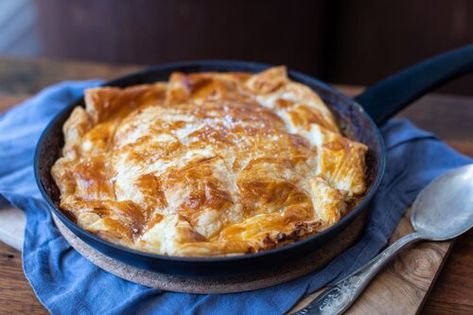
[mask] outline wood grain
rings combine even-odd
[[[20,103],[21,102],[25,99],[26,99],[26,96],[15,96],[2,93],[0,93],[0,113],[4,112],[5,111],[9,108],[14,106],[15,105]]]
[[[432,292],[424,308],[425,314],[473,314],[473,229],[459,237],[454,244],[451,254],[438,278],[437,283]]]
[[[367,290],[367,299],[380,306],[375,309],[362,305],[354,307],[352,311],[373,312],[377,314],[393,314],[395,309],[386,307],[405,306],[406,296],[410,305],[421,305],[423,298],[418,292],[427,292],[430,285],[426,279],[428,274],[440,269],[439,256],[446,254],[450,247],[449,243],[423,243],[408,249],[391,264],[386,269]],[[12,106],[21,100],[48,85],[66,79],[75,80],[93,78],[109,79],[140,68],[136,66],[114,66],[99,64],[41,60],[21,60],[0,58],[0,111]],[[473,129],[471,125],[473,114],[473,98],[437,95],[427,95],[399,115],[408,118],[421,127],[434,132],[442,139],[462,153],[473,156]],[[424,310],[424,314],[473,314],[473,238],[473,232],[472,231],[459,238],[453,247],[452,253],[439,277],[438,281],[426,303]],[[0,314],[24,313],[45,314],[46,312],[34,296],[22,272],[20,254],[15,250],[0,242],[0,309]],[[339,87],[347,94],[353,95],[362,91],[359,87]],[[404,220],[396,233],[401,234],[407,230]],[[378,292],[380,288],[387,288],[381,296],[369,295]],[[385,279],[387,285],[383,286],[378,279]]]
[[[20,59],[0,57],[0,95],[7,95],[11,97],[27,97],[50,85],[67,80],[77,80],[96,79],[100,78],[105,79],[109,79],[123,75],[137,70],[143,67],[134,65],[118,66],[88,62],[82,62],[52,61],[40,59]]]
[[[21,253],[10,247],[0,242],[0,264],[1,268],[0,277],[0,314],[47,314],[47,313],[43,306],[37,300],[30,286],[22,272]]]

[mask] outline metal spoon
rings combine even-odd
[[[375,257],[364,266],[354,272],[325,291],[307,306],[295,314],[340,314],[349,308],[363,291],[372,279],[393,256],[406,246],[421,240],[442,241],[454,238],[468,231],[473,225],[473,164],[451,171],[437,178],[419,193],[413,205],[410,220],[415,232],[402,237]]]

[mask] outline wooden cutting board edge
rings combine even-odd
[[[436,272],[435,273],[433,277],[429,287],[425,294],[419,307],[417,310],[416,314],[420,314],[427,300],[427,298],[430,294],[439,275],[441,270],[442,270],[452,250],[455,243],[455,239],[452,240],[444,243],[448,246],[446,246],[446,251],[441,260]]]

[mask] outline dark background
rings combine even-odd
[[[70,59],[117,63],[150,64],[189,59],[233,59],[250,60],[276,64],[285,64],[292,68],[311,74],[326,81],[347,84],[368,85],[406,66],[438,53],[473,42],[473,0],[413,0],[409,1],[367,0],[344,1],[340,0],[253,0],[228,1],[222,0],[45,0],[2,0],[6,3],[14,1],[25,4],[20,11],[24,16],[25,9],[33,12],[29,27],[11,41],[11,45],[2,51],[2,21],[0,12],[0,53],[17,56]],[[473,75],[447,85],[441,92],[473,95]]]

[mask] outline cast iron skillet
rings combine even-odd
[[[59,192],[50,174],[51,167],[60,154],[63,142],[62,126],[74,107],[83,104],[83,98],[69,105],[54,118],[44,131],[37,145],[34,166],[37,184],[51,211],[76,235],[88,244],[106,255],[121,261],[144,269],[179,275],[205,276],[216,275],[235,275],[286,263],[291,259],[312,251],[335,236],[364,211],[380,184],[385,166],[385,150],[382,136],[378,128],[387,120],[410,103],[430,90],[449,80],[473,70],[473,44],[435,57],[398,73],[379,82],[354,99],[349,98],[332,87],[312,77],[296,71],[289,71],[290,78],[309,86],[316,91],[329,106],[335,115],[344,133],[349,137],[365,144],[369,147],[367,162],[368,192],[354,209],[333,226],[315,235],[280,248],[252,254],[224,257],[174,257],[141,252],[110,243],[81,228],[58,209]],[[103,84],[105,85],[123,87],[131,85],[167,80],[171,72],[234,71],[259,72],[271,65],[237,61],[190,61],[159,65]]]

